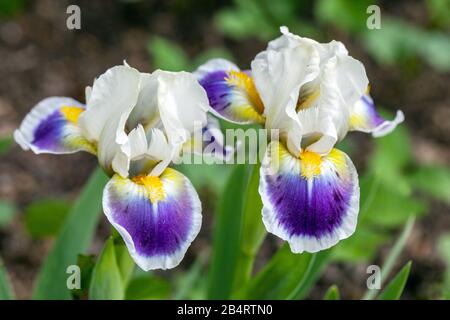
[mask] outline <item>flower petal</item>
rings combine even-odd
[[[133,109],[127,121],[127,128],[135,128],[138,124],[142,124],[145,129],[155,126],[160,121],[159,114],[157,94],[158,86],[158,80],[156,74],[141,73],[140,89],[136,105]]]
[[[317,50],[312,46],[307,43],[300,42],[295,46],[291,46],[291,41],[287,35],[282,35],[280,38],[270,42],[267,50],[259,53],[251,63],[252,73],[255,80],[255,85],[259,92],[264,105],[264,114],[266,117],[266,129],[279,129],[281,138],[285,140],[287,135],[287,144],[292,153],[297,153],[300,151],[301,136],[302,128],[296,112],[296,108],[299,96],[299,91],[301,86],[311,81],[318,75],[319,69],[319,56]]]
[[[206,90],[211,108],[211,112],[215,115],[231,122],[243,124],[260,123],[264,123],[263,110],[263,106],[258,93],[254,84],[253,79],[249,72],[240,71],[238,67],[230,62],[222,59],[213,59],[201,66],[195,73],[204,89]]]
[[[289,242],[291,249],[294,253],[309,252],[315,252],[326,249],[334,245],[339,241],[348,237],[353,233],[356,227],[359,208],[359,187],[357,173],[349,157],[344,153],[336,149],[332,150],[329,155],[321,157],[320,155],[307,151],[301,154],[299,158],[293,157],[285,147],[279,142],[272,142],[269,146],[261,169],[260,192],[263,202],[263,221],[268,231]]]
[[[350,130],[371,133],[375,137],[381,137],[393,131],[397,125],[404,121],[404,115],[402,111],[398,110],[396,116],[393,120],[386,120],[379,115],[375,108],[373,100],[368,93],[367,93],[362,96],[360,100],[355,103],[351,111],[350,118]]]
[[[170,72],[158,70],[154,73],[157,78],[159,83],[158,88],[158,96],[159,112],[164,129],[168,139],[169,144],[177,145],[186,142],[197,125],[201,127],[207,123],[208,100],[206,94],[196,79],[192,74],[185,72]]]
[[[168,269],[177,266],[184,256],[190,244],[196,238],[201,226],[201,204],[197,194],[189,180],[180,173],[168,167],[160,176],[138,176],[131,179],[124,179],[117,175],[113,176],[105,188],[103,198],[103,207],[105,214],[110,222],[122,236],[133,259],[143,270],[162,269]]]
[[[125,131],[125,125],[130,113],[135,105],[138,97],[139,89],[140,73],[135,69],[124,65],[111,68],[94,81],[94,84],[90,93],[86,110],[80,117],[80,127],[83,133],[91,140],[98,142],[98,157],[100,165],[109,173],[116,172],[126,177],[128,173],[128,155],[123,153],[121,146],[128,142],[128,136]]]
[[[36,105],[24,119],[21,124],[19,129],[15,130],[14,137],[17,143],[25,150],[31,149],[34,153],[47,153],[58,154],[73,153],[82,150],[95,154],[95,148],[82,134],[78,125],[79,116],[85,111],[85,106],[79,102],[73,99],[65,97],[51,97],[43,100]]]
[[[87,138],[91,140],[98,141],[104,128],[111,118],[119,119],[122,114],[127,113],[126,119],[135,105],[137,100],[139,89],[140,74],[136,69],[126,66],[114,66],[108,70],[97,79],[94,82],[93,86],[88,95],[88,102],[85,113],[80,117],[80,126]],[[126,135],[122,127],[118,134],[122,140]],[[114,133],[113,137],[115,140],[116,136]]]
[[[208,123],[202,128],[200,128],[194,132],[191,139],[184,143],[182,150],[183,156],[185,155],[189,158],[192,154],[196,155],[207,156],[220,162],[226,162],[233,156],[235,149],[231,146],[225,144],[225,140],[218,119],[208,114]]]

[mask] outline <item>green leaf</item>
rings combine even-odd
[[[424,166],[418,168],[409,176],[410,182],[413,186],[421,191],[429,194],[432,196],[442,200],[447,203],[450,203],[450,169],[446,167],[440,166]]]
[[[387,65],[392,65],[401,63],[405,64],[405,61],[411,61],[413,58],[420,57],[437,70],[446,71],[450,70],[450,57],[447,53],[450,49],[450,38],[446,33],[438,31],[425,31],[413,25],[391,17],[384,17],[382,23],[382,28],[377,30],[372,30],[364,33],[363,43],[369,52],[379,63]],[[422,44],[417,47],[417,43]]]
[[[391,272],[407,241],[410,235],[413,228],[415,219],[411,217],[407,222],[402,232],[395,243],[388,255],[381,269],[381,283],[382,285]],[[378,291],[374,289],[370,289],[366,291],[364,297],[363,295],[363,300],[371,300],[376,296]]]
[[[248,0],[235,0],[236,6],[232,9],[221,10],[215,18],[216,25],[222,33],[233,38],[240,39],[250,36],[255,36],[262,40],[267,40],[275,36],[278,32],[279,25],[272,22],[265,9],[262,1]]]
[[[172,296],[174,300],[189,300],[193,299],[198,300],[204,300],[206,296],[206,286],[207,282],[203,281],[204,275],[204,270],[203,266],[206,259],[204,254],[201,253],[197,258],[188,271],[184,272],[180,272],[175,279],[174,292]]]
[[[9,18],[14,17],[18,15],[24,11],[26,4],[27,0],[17,0],[13,1],[7,0],[0,0],[0,16]]]
[[[252,273],[255,257],[267,233],[262,221],[261,214],[263,205],[262,202],[261,197],[258,191],[260,179],[259,170],[260,172],[260,164],[249,166],[250,174],[251,174],[248,185],[244,194],[243,220],[242,231],[239,248],[239,253],[236,270],[240,270],[236,274],[234,281],[234,290],[238,289],[247,283]]]
[[[235,298],[240,299],[296,299],[305,294],[310,284],[308,276],[316,277],[316,272],[321,270],[320,265],[317,269],[315,262],[318,257],[320,261],[323,256],[327,254],[327,250],[316,254],[305,253],[299,254],[295,254],[291,252],[289,245],[285,244],[256,276],[250,280],[248,284],[242,289],[236,293]]]
[[[73,289],[72,292],[73,297],[77,299],[87,299],[91,280],[92,272],[95,266],[95,255],[83,255],[79,254],[77,260],[77,264],[80,269],[81,276],[80,283],[80,289]]]
[[[446,0],[427,0],[426,2],[430,17],[432,21],[436,24],[437,24],[443,28],[446,27],[450,27],[450,22],[448,18],[450,15],[450,1]]]
[[[171,285],[167,280],[153,276],[149,276],[145,275],[147,276],[142,276],[132,279],[126,291],[126,300],[138,300],[161,299],[168,299],[172,290]]]
[[[121,272],[117,263],[115,251],[114,241],[111,236],[106,242],[98,261],[95,266],[92,275],[89,292],[89,300],[122,300],[124,297],[124,292],[125,290]]]
[[[0,201],[0,228],[3,228],[9,225],[9,224],[13,219],[15,215],[16,211],[14,204],[8,201]]]
[[[321,0],[316,2],[315,11],[315,15],[319,21],[332,24],[345,31],[352,33],[358,33],[367,29],[366,24],[368,16],[366,12],[367,7],[373,3],[373,1],[365,0],[354,1],[350,0]]]
[[[402,195],[409,196],[411,192],[411,188],[404,174],[404,169],[412,163],[413,157],[408,132],[404,126],[398,126],[395,131],[386,136],[374,140],[375,144],[375,149],[369,160],[369,173],[378,179],[383,184],[390,187],[391,190],[395,190],[402,194]]]
[[[66,271],[67,267],[76,263],[78,254],[85,252],[91,242],[101,210],[103,188],[109,178],[99,168],[94,171],[86,185],[84,187],[78,199],[70,211],[65,222],[61,229],[52,249],[42,267],[38,276],[35,289],[33,296],[34,299],[71,299],[70,291],[66,285],[67,276]]]
[[[14,298],[12,292],[11,287],[6,270],[1,259],[0,260],[0,300],[11,300]]]
[[[4,154],[8,153],[11,148],[13,144],[13,139],[10,137],[0,137],[0,155],[4,155]]]
[[[209,277],[208,296],[211,299],[227,299],[230,295],[237,270],[237,262],[241,235],[243,224],[243,209],[244,201],[243,196],[245,193],[248,179],[249,171],[246,165],[236,165],[226,185],[220,204],[216,222],[214,228],[214,234],[211,264]]]
[[[176,44],[167,39],[160,37],[155,36],[148,42],[147,49],[150,54],[152,58],[154,67],[170,71],[180,71],[189,69],[189,64],[188,59],[182,48]]]
[[[127,248],[122,239],[114,245],[117,264],[121,275],[124,286],[126,286],[131,278],[135,267],[135,264],[129,253]]]
[[[361,218],[365,222],[382,227],[391,228],[400,226],[406,222],[411,216],[421,216],[427,211],[427,205],[423,202],[402,194],[396,190],[392,189],[390,185],[381,184],[375,193],[374,198],[367,210]]]
[[[25,210],[25,218],[24,223],[27,230],[33,238],[40,238],[57,235],[67,216],[72,205],[66,201],[58,199],[47,199],[43,200],[37,201],[29,205]]]
[[[333,249],[333,259],[338,261],[358,263],[367,262],[372,260],[378,248],[390,238],[384,233],[376,230],[361,223],[357,228],[354,234],[350,237],[339,242]]]
[[[400,297],[403,291],[408,278],[411,266],[411,261],[409,261],[391,281],[385,288],[381,293],[378,298],[380,300],[398,300]]]
[[[340,300],[340,294],[337,286],[336,285],[332,285],[327,291],[325,294],[324,299],[325,300]]]
[[[315,258],[310,266],[309,271],[306,277],[301,281],[301,285],[296,288],[295,296],[294,294],[292,298],[298,299],[302,299],[307,296],[310,290],[321,276],[325,268],[329,262],[331,254],[334,249],[324,250],[319,252],[315,254]]]
[[[444,280],[442,284],[442,294],[445,299],[450,299],[450,233],[447,233],[440,237],[438,243],[438,248],[439,254],[443,261],[445,262],[446,266],[446,270],[444,276]]]
[[[212,191],[218,194],[222,193],[225,186],[226,182],[232,171],[232,166],[225,165],[221,164],[181,164],[176,166],[176,169],[186,175],[190,180],[196,189],[207,188]]]

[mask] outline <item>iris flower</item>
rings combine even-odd
[[[378,114],[368,91],[369,82],[363,64],[349,55],[344,45],[336,40],[324,44],[290,33],[286,27],[281,27],[282,36],[268,43],[267,49],[257,54],[251,64],[251,71],[242,71],[231,62],[221,59],[210,60],[196,71],[200,83],[205,89],[215,114],[229,121],[242,124],[257,123],[268,129],[278,129],[280,140],[270,142],[261,165],[259,191],[263,202],[262,217],[267,231],[287,241],[294,253],[315,252],[326,249],[353,234],[356,228],[359,209],[359,191],[358,174],[350,158],[343,152],[335,148],[335,144],[343,139],[349,131],[361,131],[369,133],[376,137],[390,133],[404,118],[400,110],[393,121],[387,121]]]
[[[200,123],[199,130],[208,130],[207,122],[208,100],[205,92],[193,75],[185,72],[167,72],[158,70],[151,74],[142,73],[127,65],[112,67],[93,82],[93,87],[86,87],[86,105],[68,97],[50,97],[37,104],[25,118],[14,136],[23,149],[41,153],[61,154],[85,151],[97,156],[101,166],[111,177],[104,190],[103,197],[103,208],[105,215],[124,240],[133,259],[143,270],[172,268],[179,264],[188,248],[200,230],[202,218],[200,200],[190,181],[183,174],[167,166],[180,156],[186,145],[193,142],[191,137],[196,129],[195,123]]]

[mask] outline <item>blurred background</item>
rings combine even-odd
[[[412,259],[413,265],[403,298],[410,299],[450,298],[450,92],[450,0],[411,1],[287,0],[222,0],[112,1],[0,0],[0,255],[8,271],[18,298],[29,298],[37,272],[80,189],[96,166],[96,158],[84,153],[63,156],[37,155],[21,150],[11,139],[13,131],[33,105],[47,96],[70,96],[84,102],[84,88],[108,68],[125,60],[140,71],[150,72],[157,68],[172,70],[192,70],[211,57],[224,57],[234,61],[243,68],[249,68],[252,58],[267,45],[267,41],[279,36],[279,26],[286,25],[294,33],[324,42],[334,39],[344,42],[352,56],[364,62],[371,85],[371,92],[376,104],[390,118],[398,108],[404,111],[407,120],[393,134],[377,140],[360,133],[352,133],[341,147],[352,156],[361,178],[361,214],[357,231],[350,239],[341,242],[333,251],[333,259],[307,297],[320,299],[331,284],[337,284],[344,299],[360,298],[366,287],[366,267],[371,264],[380,264],[410,215],[416,217],[416,223],[395,269]],[[180,293],[177,297],[204,298],[205,284],[201,271],[208,265],[215,210],[231,167],[218,166],[192,166],[180,168],[195,184],[204,205],[204,226],[179,268],[159,274],[158,290],[148,296],[152,298],[174,298],[170,289],[176,282],[190,292],[187,296]],[[256,269],[268,261],[281,242],[268,235],[257,258]],[[97,255],[110,232],[108,222],[102,216],[90,252]],[[376,3],[381,9],[381,30],[370,30],[366,27],[367,7]],[[67,6],[77,4],[81,10],[81,30],[67,30]],[[192,269],[189,285],[179,274]]]

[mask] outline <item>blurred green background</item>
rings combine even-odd
[[[388,118],[398,109],[404,110],[406,121],[392,135],[375,140],[361,133],[350,134],[341,148],[350,154],[360,174],[361,194],[361,211],[357,232],[332,250],[327,264],[318,271],[316,285],[304,292],[306,298],[322,298],[330,285],[336,285],[344,299],[361,298],[366,288],[366,267],[371,264],[382,264],[403,227],[411,217],[416,217],[416,222],[392,268],[397,271],[408,261],[412,261],[411,273],[403,297],[408,299],[450,298],[450,97],[448,85],[450,81],[450,0],[404,1],[329,0],[309,1],[232,0],[224,1],[189,0],[147,1],[54,1],[0,0],[0,190],[0,252],[17,298],[30,298],[32,286],[41,265],[81,189],[96,165],[95,159],[84,153],[60,157],[23,152],[12,142],[11,135],[24,116],[37,101],[51,95],[71,96],[84,102],[84,88],[108,68],[126,59],[130,65],[147,72],[160,68],[170,70],[193,70],[208,58],[221,57],[233,60],[243,68],[248,68],[253,57],[266,46],[267,41],[279,36],[279,26],[286,25],[294,33],[324,42],[334,39],[344,42],[351,55],[365,64],[376,104]],[[232,168],[226,165],[179,167],[197,187],[204,206],[204,224],[201,232],[178,269],[148,275],[136,273],[128,288],[126,298],[206,298],[207,282],[204,275],[210,261],[216,210]],[[255,261],[256,273],[260,270],[282,244],[274,237],[267,236]],[[88,252],[98,254],[109,234],[109,226],[102,217]],[[381,9],[381,30],[370,30],[366,27],[367,7],[376,3]],[[71,3],[81,7],[81,30],[68,30],[66,8]],[[88,270],[92,267],[92,257],[83,256],[80,263]]]

